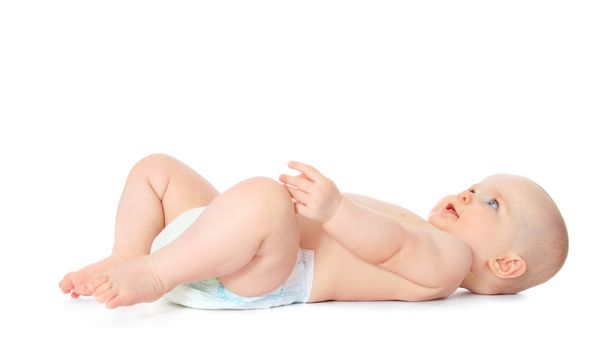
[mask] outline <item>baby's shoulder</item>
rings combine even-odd
[[[462,239],[450,233],[441,230],[437,228],[421,228],[420,230],[431,239],[437,248],[438,252],[444,266],[449,266],[449,274],[452,278],[454,282],[459,284],[467,275],[472,265],[473,257],[472,251],[468,244]]]

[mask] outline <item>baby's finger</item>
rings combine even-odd
[[[308,217],[306,214],[307,208],[304,204],[297,202],[294,203],[295,213]]]
[[[310,165],[294,161],[289,161],[288,165],[289,167],[300,171],[303,173],[314,182],[320,180],[323,176],[319,171]]]
[[[291,176],[283,174],[279,175],[279,179],[283,182],[298,188],[299,189],[306,192],[310,192],[311,188],[311,185],[309,180],[305,178],[297,176]]]
[[[299,190],[296,188],[285,185],[283,186],[288,190],[291,197],[295,199],[297,201],[305,205],[308,201],[308,196],[309,196],[306,192]]]

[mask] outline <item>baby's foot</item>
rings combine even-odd
[[[92,295],[92,290],[87,289],[86,285],[92,277],[126,260],[126,257],[118,255],[112,255],[107,258],[101,260],[95,263],[89,265],[76,272],[70,272],[64,276],[63,280],[58,284],[63,293],[67,294],[71,292],[72,297],[76,298],[80,295]]]
[[[93,295],[98,302],[105,303],[107,308],[112,309],[118,306],[125,306],[145,302],[151,302],[156,300],[169,291],[156,272],[152,261],[152,257],[148,255],[123,262],[94,277],[87,285],[89,289],[93,291]]]

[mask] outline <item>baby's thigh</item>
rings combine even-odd
[[[219,191],[205,178],[189,166],[177,159],[168,155],[162,154],[154,154],[144,158],[135,165],[132,172],[144,173],[162,203],[165,222],[165,226],[171,222],[179,215],[189,209],[197,207],[207,206],[213,199],[219,195]]]
[[[257,197],[267,196],[269,200],[262,202],[265,203],[259,215],[266,223],[261,226],[269,228],[253,259],[241,269],[229,275],[219,277],[219,281],[227,288],[234,293],[245,296],[251,296],[262,295],[275,289],[285,282],[293,270],[295,266],[300,248],[300,233],[295,212],[288,192],[277,181],[261,178],[253,178],[241,184],[255,185],[255,189],[258,193]]]
[[[259,296],[273,291],[285,282],[291,274],[295,267],[299,250],[299,242],[295,245],[285,246],[281,251],[270,255],[260,256],[256,256],[246,265],[241,269],[229,275],[218,277],[218,279],[227,289],[236,294],[243,296]]]

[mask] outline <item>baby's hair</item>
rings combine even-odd
[[[514,249],[518,251],[527,263],[527,272],[502,288],[500,288],[502,293],[516,293],[547,281],[555,275],[563,266],[568,254],[568,231],[564,220],[556,203],[547,191],[538,184],[532,181],[545,194],[550,201],[553,207],[550,214],[551,221],[534,222],[526,217],[521,222],[520,228],[521,230],[519,237],[514,244]]]

